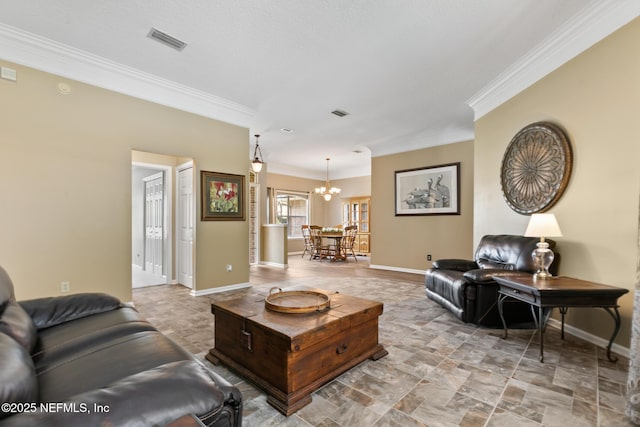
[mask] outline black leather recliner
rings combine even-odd
[[[0,426],[63,426],[67,427],[108,426],[164,426],[187,414],[196,415],[204,425],[212,427],[236,427],[242,424],[242,396],[238,389],[208,369],[201,362],[139,317],[135,309],[106,294],[88,293],[16,302],[12,282],[4,269],[0,266],[0,403]]]
[[[498,275],[509,275],[527,273],[535,273],[536,269],[531,255],[539,238],[510,235],[486,235],[480,241],[474,256],[474,260],[452,259],[443,259],[435,261],[430,269],[426,270],[425,285],[427,297],[433,300],[449,310],[458,318],[466,323],[473,323],[488,326],[499,326],[501,323],[497,307],[498,286],[492,277]],[[505,318],[508,324],[527,322],[533,321],[529,305],[518,301],[510,301],[503,306]],[[557,264],[557,254],[550,270],[555,275]],[[554,240],[546,239],[551,249],[555,247]]]

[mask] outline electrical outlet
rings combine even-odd
[[[234,267],[230,264],[227,264],[226,269],[227,272],[231,272],[233,268]]]
[[[432,256],[431,254],[427,254],[427,261],[432,261]]]
[[[70,292],[70,282],[66,281],[62,282],[61,283],[60,291],[63,293]]]

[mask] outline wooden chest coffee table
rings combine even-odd
[[[205,357],[214,364],[222,363],[256,384],[267,393],[267,401],[282,413],[288,416],[311,402],[311,393],[334,378],[368,358],[376,360],[389,354],[378,342],[378,317],[383,313],[383,303],[316,289],[309,289],[331,295],[330,308],[324,311],[298,314],[276,312],[266,309],[264,300],[254,296],[212,303],[212,312],[215,316],[215,345]]]

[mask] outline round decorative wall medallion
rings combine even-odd
[[[504,197],[508,205],[515,211],[522,214],[528,214],[547,211],[559,200],[567,185],[570,177],[572,165],[572,151],[568,139],[562,129],[552,123],[538,122],[526,126],[516,134],[507,147],[502,161],[501,174],[501,184]]]

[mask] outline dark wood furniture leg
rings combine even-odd
[[[538,306],[538,329],[540,345],[540,351],[539,358],[540,362],[544,362],[543,345],[544,321],[543,314],[543,310],[542,306]]]
[[[501,319],[504,331],[503,334],[502,339],[506,339],[508,335],[508,330],[506,322],[503,313],[503,303],[504,301],[508,296],[504,294],[500,293],[498,296],[498,302],[497,300],[499,314]]]
[[[615,323],[614,330],[607,347],[607,354],[608,360],[614,363],[618,361],[618,357],[612,357],[611,352],[611,348],[614,340],[618,333],[620,328],[621,320],[619,312],[618,307],[614,307],[612,310],[610,307],[603,307],[603,309],[607,311],[613,318]]]
[[[561,339],[564,340],[564,332],[565,316],[568,311],[568,307],[559,307],[559,310],[561,314]]]

